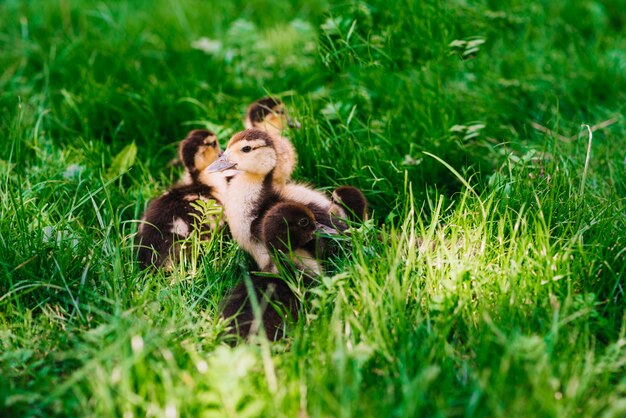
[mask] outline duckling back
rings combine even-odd
[[[176,243],[188,237],[195,230],[199,230],[201,238],[217,228],[221,222],[221,215],[210,216],[204,223],[199,222],[203,215],[201,211],[194,203],[201,201],[215,200],[212,188],[202,184],[192,184],[175,187],[151,202],[141,221],[136,238],[138,249],[138,260],[142,268],[152,266],[156,267],[167,266],[177,258],[178,250]]]

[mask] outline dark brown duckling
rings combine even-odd
[[[284,337],[286,325],[296,318],[300,303],[299,299],[285,280],[277,277],[251,275],[249,284],[260,308],[261,320],[255,320],[254,307],[248,287],[244,281],[238,284],[229,295],[222,308],[222,317],[233,320],[229,332],[244,338],[257,332],[261,321],[268,339],[275,341]],[[321,267],[316,259],[316,231],[332,232],[317,222],[313,214],[306,206],[293,202],[281,202],[272,207],[263,217],[261,229],[263,242],[276,258],[283,258],[303,273],[305,287],[311,282],[311,276],[321,273]],[[281,263],[277,259],[276,264]]]
[[[198,217],[202,215],[199,210],[192,205],[196,202],[214,200],[217,204],[221,205],[219,192],[222,188],[223,177],[209,175],[203,172],[204,168],[217,159],[220,152],[219,144],[214,134],[207,130],[194,130],[182,141],[179,149],[180,157],[186,168],[185,180],[151,202],[141,220],[136,237],[136,243],[138,247],[138,260],[142,268],[152,266],[169,268],[178,253],[178,248],[175,243],[189,236],[194,229],[198,227]],[[208,223],[201,224],[201,235],[215,229],[221,221],[221,211],[210,218]]]
[[[324,255],[324,240],[320,235],[327,234],[331,235],[337,233],[334,229],[317,222],[313,213],[308,207],[300,203],[289,201],[284,201],[276,204],[267,211],[261,222],[261,239],[274,259],[274,266],[282,265],[280,258],[287,260],[299,270],[308,275],[315,276],[324,273],[319,259]]]
[[[282,339],[285,335],[287,325],[297,317],[300,301],[289,285],[284,279],[276,277],[268,277],[251,274],[249,283],[261,313],[260,322],[255,315],[250,293],[246,284],[245,280],[237,284],[229,294],[226,299],[221,310],[221,317],[231,321],[228,333],[245,339],[249,336],[258,334],[262,322],[263,328],[268,339],[274,341]]]

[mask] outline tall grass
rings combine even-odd
[[[625,169],[626,15],[619,1],[533,2],[352,1],[339,4],[323,2],[77,1],[7,1],[0,4],[0,173],[0,411],[7,416],[375,416],[617,416],[626,414],[626,344],[624,280],[626,262]],[[295,177],[327,190],[346,183],[362,188],[371,204],[372,220],[356,230],[315,286],[305,289],[301,316],[283,342],[255,341],[228,346],[218,308],[231,286],[246,276],[251,260],[225,236],[187,243],[203,257],[180,264],[173,272],[141,272],[134,263],[133,236],[146,203],[178,179],[180,173],[170,165],[178,142],[190,128],[209,127],[224,141],[239,128],[247,103],[268,93],[281,95],[303,128],[289,132],[300,156]],[[581,123],[595,128],[592,143]]]

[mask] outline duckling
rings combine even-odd
[[[324,193],[318,190],[314,189],[309,185],[290,182],[281,186],[280,189],[281,196],[286,200],[291,200],[299,202],[311,207],[316,217],[322,223],[330,226],[331,224],[327,223],[326,220],[331,215],[330,210],[332,206],[332,200]],[[348,228],[340,222],[336,222],[334,226],[342,230]]]
[[[214,134],[207,130],[195,130],[190,132],[180,145],[180,156],[186,168],[185,180],[168,191],[150,203],[140,222],[136,238],[138,248],[138,260],[143,269],[150,266],[160,267],[164,265],[169,268],[176,253],[172,248],[176,242],[189,236],[195,227],[200,213],[192,204],[200,200],[206,201],[213,199],[220,205],[220,190],[225,189],[224,179],[220,176],[210,175],[203,170],[217,158],[220,152],[219,144]],[[221,216],[217,215],[208,225],[202,225],[201,233],[210,231],[218,226]]]
[[[283,102],[277,98],[265,97],[251,104],[248,108],[244,124],[247,129],[258,129],[269,133],[275,140],[275,147],[278,157],[277,166],[273,175],[274,184],[287,186],[282,188],[282,194],[288,199],[295,195],[295,200],[313,203],[322,207],[330,206],[332,202],[326,195],[303,184],[287,183],[297,163],[297,154],[290,140],[282,135],[283,130],[288,126],[292,128],[300,128],[300,124],[288,116]]]
[[[359,189],[351,186],[341,186],[333,191],[330,212],[334,218],[338,218],[342,220],[346,220],[351,223],[362,222],[366,221],[368,217],[367,210],[368,206],[366,198]]]
[[[311,210],[306,206],[297,202],[286,201],[278,203],[271,207],[264,216],[261,223],[261,239],[271,253],[276,256],[274,265],[280,264],[280,260],[276,260],[276,258],[287,257],[292,264],[299,270],[310,276],[316,276],[322,274],[323,270],[319,259],[324,250],[324,244],[321,238],[316,233],[328,234],[333,235],[337,233],[334,229],[317,222]]]
[[[300,128],[299,123],[288,116],[283,102],[276,98],[268,97],[264,97],[250,104],[247,110],[244,124],[246,129],[251,129],[253,128],[265,131],[271,134],[281,135],[283,130],[288,126],[292,128]]]
[[[194,181],[191,177],[190,168],[194,166],[198,168],[197,172],[201,172],[203,168],[210,164],[213,160],[208,161],[208,163],[204,164],[200,161],[196,164],[189,158],[194,158],[197,156],[202,158],[201,152],[197,150],[198,143],[196,141],[205,142],[205,145],[212,146],[219,145],[216,136],[210,131],[202,129],[199,129],[190,131],[185,139],[179,143],[177,156],[169,161],[167,165],[172,167],[183,166],[185,170],[182,180],[178,183],[183,184],[189,184]],[[213,137],[210,140],[207,136]]]
[[[283,102],[278,99],[266,97],[253,102],[248,108],[244,122],[246,129],[257,129],[269,133],[275,140],[275,145],[278,161],[273,177],[273,182],[285,184],[288,181],[296,166],[297,162],[297,154],[293,145],[290,140],[282,135],[283,131],[287,126],[299,128],[299,124],[295,123],[286,113]]]
[[[234,168],[239,172],[230,180],[224,200],[225,214],[232,236],[244,250],[251,254],[260,269],[264,271],[274,270],[270,255],[261,238],[261,221],[266,213],[273,205],[282,201],[293,201],[305,205],[312,212],[315,219],[322,224],[332,227],[329,210],[331,202],[317,196],[318,192],[309,189],[302,185],[283,185],[274,183],[273,176],[278,163],[275,139],[267,133],[259,130],[250,129],[235,134],[231,139],[223,155],[207,168],[206,172],[217,172]]]
[[[182,180],[179,184],[191,184],[201,182],[200,175],[221,153],[220,145],[216,136],[213,132],[205,129],[197,129],[189,132],[186,137],[180,143],[178,149],[179,158],[185,168],[185,172]]]
[[[320,274],[321,267],[315,258],[316,248],[315,232],[323,227],[317,223],[311,211],[304,205],[293,202],[280,202],[272,207],[264,216],[261,225],[262,242],[278,257],[291,255],[290,259],[298,269],[303,271],[305,280],[310,281],[310,274]],[[285,324],[296,316],[300,301],[285,281],[274,277],[263,277],[251,275],[249,279],[257,301],[261,306],[261,318],[267,336],[274,341],[283,337]],[[237,285],[227,298],[222,309],[222,317],[233,320],[233,326],[230,330],[230,334],[237,334],[243,338],[256,332],[254,328],[258,328],[258,318],[255,318],[253,306],[245,281]]]
[[[277,341],[285,336],[286,326],[289,322],[297,317],[300,301],[287,282],[277,277],[268,277],[251,274],[249,283],[253,292],[249,292],[245,280],[237,284],[223,302],[221,309],[221,317],[231,321],[231,326],[227,332],[232,335],[237,335],[242,338],[246,338],[250,335],[258,334],[261,321],[268,340]],[[256,317],[253,308],[252,295],[256,300],[261,311],[261,318]]]

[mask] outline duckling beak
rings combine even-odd
[[[337,230],[326,225],[322,224],[318,222],[315,222],[316,232],[328,235],[336,235],[338,234]]]
[[[236,163],[230,162],[228,158],[229,154],[225,152],[216,160],[205,169],[208,173],[224,171],[236,166]]]

